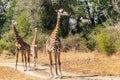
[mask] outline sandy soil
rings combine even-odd
[[[120,58],[119,60],[120,55],[116,55],[109,57],[102,56],[98,54],[90,53],[65,53],[61,54],[62,67],[63,79],[61,80],[120,80],[119,74],[120,72]],[[50,80],[49,75],[50,68],[49,67],[49,61],[48,56],[47,56],[44,54],[39,54],[38,64],[36,68],[32,67],[31,70],[32,71],[24,71],[22,66],[21,63],[20,56],[19,58],[18,71],[14,71],[15,61],[15,56],[9,57],[4,56],[6,57],[1,56],[0,59],[0,76],[0,80]],[[31,63],[33,63],[33,59],[31,57]],[[30,65],[33,66],[33,64]],[[54,80],[53,78],[52,80]],[[57,80],[59,80],[58,78]]]
[[[32,77],[29,79],[32,79],[37,78],[34,80],[49,80],[50,79],[49,76],[49,67],[47,67],[44,65],[39,65],[35,68],[33,68],[32,66],[31,71],[24,71],[21,63],[19,63],[18,66],[18,71],[20,71],[20,72],[25,74],[26,75]],[[62,80],[120,80],[120,77],[108,76],[103,76],[91,75],[77,74],[72,73],[63,71],[63,74],[64,76]],[[0,63],[0,66],[4,66],[12,68],[14,71],[14,64],[16,63]],[[10,79],[8,80],[12,80],[14,79]],[[20,78],[19,80],[21,80]]]

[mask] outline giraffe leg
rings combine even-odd
[[[27,62],[26,51],[24,51],[23,55],[24,53],[25,63],[25,67],[24,71],[28,70],[27,69]]]
[[[34,67],[36,67],[36,49],[37,48],[33,47],[33,51],[32,51],[34,63]]]
[[[48,52],[49,56],[50,64],[50,78],[52,78],[52,57],[51,52]]]
[[[30,62],[30,47],[27,52],[28,59],[29,69],[30,70],[31,69]]]
[[[36,67],[36,57],[37,59],[36,49],[34,49],[34,67]]]
[[[37,47],[35,47],[35,66],[34,64],[35,68],[37,64],[38,53],[37,55]]]
[[[19,51],[20,50],[16,49],[16,59],[15,70],[17,70],[17,65],[18,61]]]
[[[25,68],[24,63],[24,55],[22,54],[24,54],[23,50],[21,54],[22,58],[22,63],[24,68]]]
[[[38,59],[37,48],[35,49],[36,51],[35,52],[36,56],[34,57],[36,57],[35,61],[36,67],[37,65],[38,60],[37,62]]]
[[[57,54],[55,50],[54,54],[55,62],[54,67],[55,65],[55,80],[58,76],[57,67]]]
[[[58,54],[58,66],[59,64],[58,68],[59,66],[60,78],[63,78],[61,70],[61,66],[60,55],[60,51]]]
[[[37,57],[35,55],[34,60],[34,67],[38,66],[37,65]]]
[[[34,55],[34,67],[36,67],[36,57]]]

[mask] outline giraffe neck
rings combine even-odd
[[[57,38],[59,37],[60,27],[60,15],[59,17],[58,15],[57,20],[56,26],[52,34],[52,37]]]
[[[18,33],[17,28],[16,30],[15,26],[13,26],[14,33],[16,38],[17,43],[19,43],[24,42]]]
[[[37,29],[35,32],[34,39],[32,44],[35,45],[33,44],[37,44]]]

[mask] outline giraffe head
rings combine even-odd
[[[63,9],[62,8],[58,10],[56,10],[58,17],[65,16],[70,16],[70,14]]]
[[[37,31],[37,28],[35,28],[35,31]]]
[[[12,23],[12,27],[17,25],[17,22],[14,20],[12,20],[11,23]]]

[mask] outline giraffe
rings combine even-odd
[[[12,20],[12,27],[15,35],[16,41],[16,59],[15,70],[17,70],[17,66],[19,53],[21,51],[22,58],[23,68],[24,66],[24,71],[28,70],[27,69],[27,60],[29,64],[29,69],[30,67],[30,45],[23,41],[23,40],[20,36],[16,28],[17,24],[18,23],[14,20]],[[25,62],[24,64],[24,60],[25,58]]]
[[[60,26],[60,20],[61,16],[69,16],[69,15],[65,10],[61,8],[62,9],[56,10],[57,14],[57,21],[56,26],[51,35],[46,42],[46,52],[48,53],[50,62],[50,78],[52,78],[53,76],[52,70],[53,66],[53,61],[54,59],[54,70],[55,68],[54,72],[55,70],[54,76],[55,79],[59,77],[62,78],[61,67],[60,54],[61,50],[60,52],[61,46],[61,42],[59,38]],[[60,75],[58,75],[57,67],[59,70]],[[52,55],[54,57],[53,60],[52,59]]]
[[[38,50],[37,39],[37,28],[35,28],[34,38],[31,46],[31,52],[33,56],[34,60],[34,67],[36,67],[37,63],[38,53],[37,55]]]

